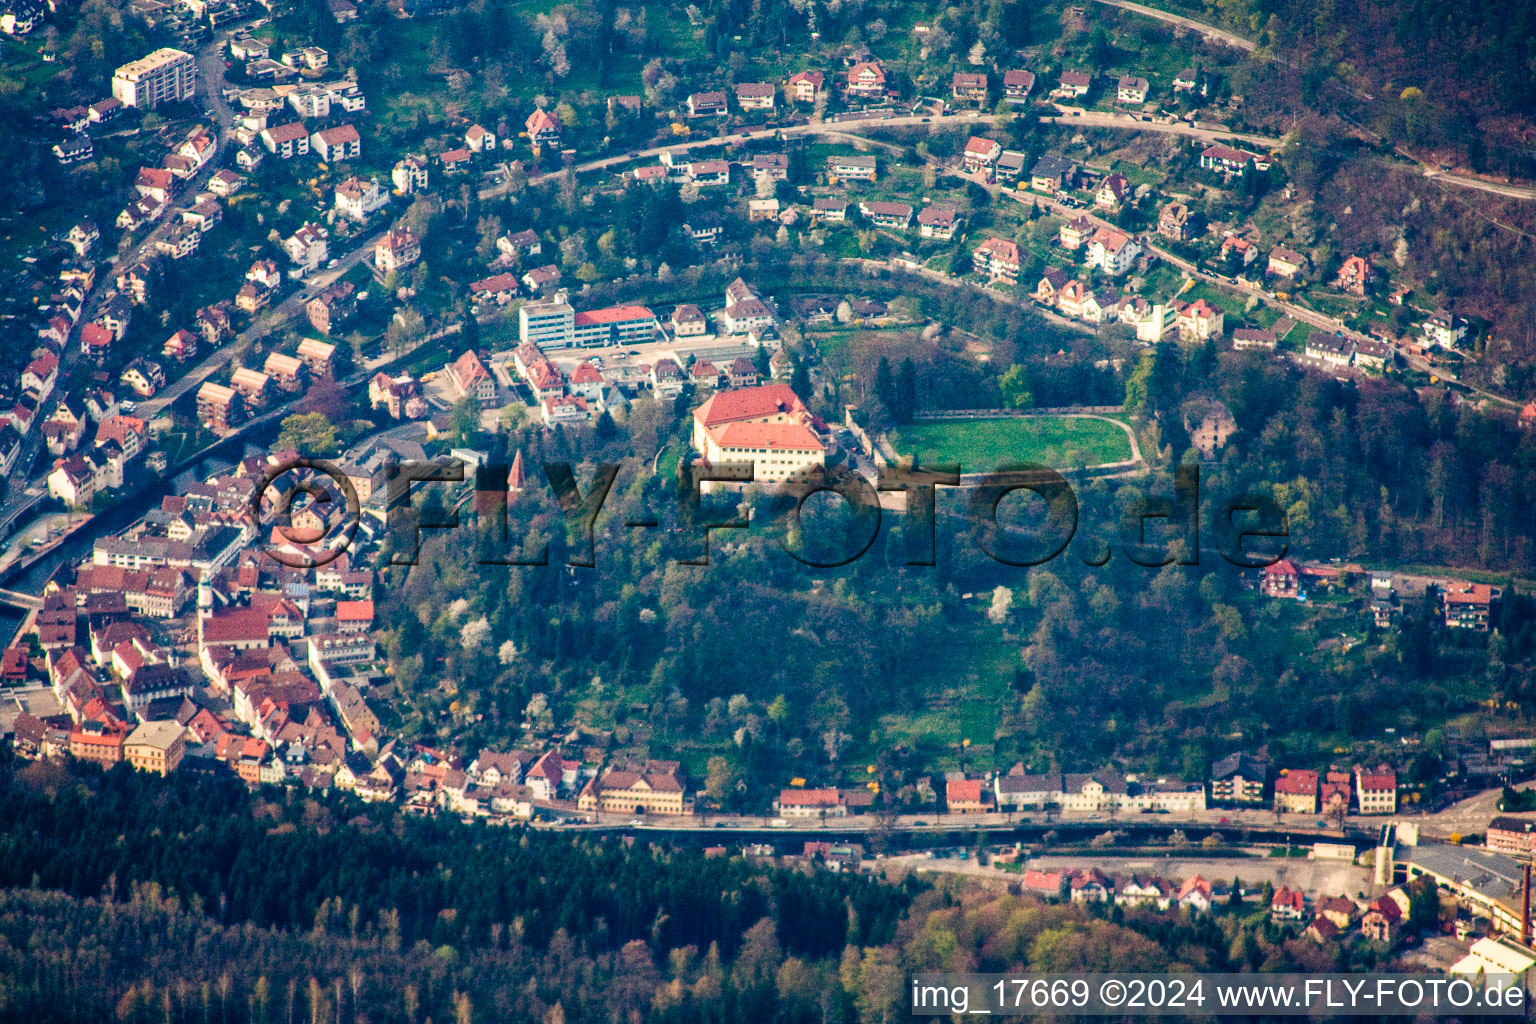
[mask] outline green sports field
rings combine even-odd
[[[962,473],[985,472],[1007,462],[1028,462],[1063,470],[1130,460],[1131,446],[1125,432],[1113,423],[1091,418],[1040,416],[1023,418],[932,420],[904,425],[889,435],[890,443],[899,455],[916,455],[919,464],[959,463]]]

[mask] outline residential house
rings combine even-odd
[[[1020,104],[1028,102],[1028,98],[1035,85],[1035,75],[1027,70],[1009,70],[1004,72],[1003,79],[1004,99],[1011,104]]]
[[[818,788],[814,789],[783,789],[772,806],[775,814],[787,818],[807,818],[846,817],[848,812],[846,802],[841,791],[834,788]]]
[[[1149,83],[1145,78],[1133,76],[1121,76],[1117,84],[1117,103],[1139,105],[1146,101],[1149,90]]]
[[[1185,304],[1175,303],[1175,326],[1183,340],[1202,341],[1221,337],[1224,330],[1224,311],[1202,298],[1192,303]]]
[[[1370,902],[1361,917],[1360,924],[1362,934],[1371,942],[1390,943],[1397,935],[1401,927],[1407,923],[1410,907],[1410,898],[1400,885]]]
[[[338,216],[359,222],[365,222],[369,215],[385,207],[388,203],[388,195],[375,179],[364,177],[351,177],[337,186],[334,197],[334,207]]]
[[[313,272],[323,265],[328,259],[328,232],[323,227],[306,222],[294,234],[283,240],[282,246],[294,268],[293,274],[300,277]]]
[[[448,366],[446,371],[447,375],[461,395],[473,398],[483,403],[488,403],[494,400],[496,393],[496,381],[474,350],[466,350],[456,361]]]
[[[1489,629],[1495,609],[1501,597],[1501,588],[1485,584],[1459,581],[1441,587],[1441,597],[1446,626],[1484,632]]]
[[[955,72],[952,76],[952,84],[951,93],[954,100],[964,103],[974,103],[983,108],[986,104],[989,92],[988,80],[986,74],[982,73]]]
[[[870,155],[830,156],[827,161],[829,176],[833,181],[875,181],[877,173],[877,157]]]
[[[141,398],[151,398],[166,382],[166,376],[160,364],[141,357],[130,362],[120,374],[119,381]]]
[[[861,213],[875,226],[895,230],[905,230],[910,226],[913,215],[913,208],[906,203],[883,201],[864,201],[859,204]]]
[[[762,82],[749,82],[747,83],[736,83],[734,89],[738,107],[743,111],[756,110],[771,111],[775,109],[775,87],[772,83]]]
[[[1304,920],[1306,916],[1305,895],[1303,890],[1290,888],[1283,884],[1274,891],[1271,899],[1270,910],[1271,921],[1283,922]]]
[[[722,159],[710,159],[691,162],[688,167],[688,177],[694,185],[701,187],[724,185],[729,183],[730,164]]]
[[[1353,780],[1349,772],[1331,768],[1324,773],[1318,789],[1320,813],[1332,816],[1348,813],[1353,801]]]
[[[946,240],[952,239],[959,225],[963,219],[958,209],[954,205],[944,204],[926,207],[917,214],[920,237]]]
[[[1048,268],[1037,284],[1031,295],[1033,300],[1048,307],[1055,307],[1061,290],[1071,279],[1070,272],[1062,268]]]
[[[473,155],[467,148],[462,147],[442,152],[438,156],[438,164],[446,175],[454,175],[467,172],[472,167]]]
[[[310,133],[302,122],[297,122],[267,127],[261,131],[260,137],[267,150],[280,159],[285,160],[308,154],[311,143]]]
[[[517,275],[510,273],[501,273],[469,284],[470,295],[474,302],[481,305],[493,304],[497,306],[504,306],[517,296],[519,289]]]
[[[345,327],[355,316],[357,309],[355,285],[347,281],[338,281],[324,289],[305,305],[306,316],[313,327],[328,336]],[[304,355],[301,346],[300,359]]]
[[[1022,263],[1019,249],[1016,243],[1011,240],[993,237],[985,240],[972,253],[974,268],[991,281],[1002,281],[1012,285],[1017,282]]]
[[[1246,175],[1250,168],[1255,167],[1257,159],[1254,154],[1221,144],[1212,144],[1202,151],[1200,158],[1200,167],[1220,173],[1227,178]]]
[[[846,75],[845,93],[851,98],[868,99],[883,99],[886,93],[886,72],[877,61],[861,61],[850,68]]]
[[[1086,73],[1075,71],[1063,71],[1059,77],[1058,87],[1052,93],[1053,97],[1065,99],[1079,98],[1085,96],[1092,86],[1092,76]]]
[[[542,109],[537,109],[525,120],[525,130],[532,145],[536,147],[552,146],[556,147],[560,146],[562,130],[559,120],[551,113]]]
[[[774,183],[786,180],[788,172],[788,156],[782,153],[757,154],[752,157],[752,175],[755,183],[761,184],[766,183]]]
[[[1172,86],[1174,93],[1190,93],[1205,97],[1209,94],[1210,84],[1208,76],[1198,69],[1187,68],[1180,71],[1175,77]]]
[[[360,157],[361,147],[360,135],[352,124],[345,124],[312,133],[309,146],[324,160],[333,163],[341,161],[354,160]]]
[[[984,173],[990,181],[992,169],[1002,152],[1001,144],[989,138],[973,136],[970,137],[962,154],[963,163],[967,171],[974,173]]]
[[[407,269],[419,261],[421,253],[420,242],[412,232],[402,227],[389,231],[374,247],[373,261],[376,272],[382,276]]]
[[[1193,914],[1208,912],[1214,903],[1212,886],[1209,881],[1197,874],[1186,879],[1180,886],[1174,902],[1181,908]]]
[[[1113,173],[1106,176],[1102,181],[1095,195],[1095,207],[1111,211],[1119,210],[1131,192],[1128,180],[1122,175],[1118,173]]]
[[[1274,796],[1274,808],[1276,812],[1310,815],[1316,814],[1318,809],[1319,777],[1317,772],[1306,769],[1282,769],[1273,784]]]
[[[1072,185],[1076,177],[1076,166],[1070,161],[1058,156],[1048,154],[1041,157],[1030,171],[1030,179],[1031,187],[1038,191],[1055,194]]]
[[[1229,262],[1236,262],[1239,268],[1245,268],[1252,264],[1259,256],[1258,246],[1248,240],[1235,235],[1227,235],[1223,240],[1218,253],[1220,259]]]
[[[1083,247],[1098,229],[1096,225],[1085,215],[1079,215],[1064,222],[1058,232],[1058,243],[1062,248],[1073,251],[1077,250]]]
[[[1262,806],[1269,773],[1268,758],[1237,752],[1213,763],[1211,778],[1211,801],[1217,804],[1235,806]]]
[[[1174,241],[1187,241],[1193,237],[1195,224],[1190,210],[1185,204],[1178,202],[1170,202],[1163,207],[1159,214],[1157,230],[1160,235]]]
[[[1303,254],[1282,246],[1276,246],[1269,252],[1267,267],[1267,272],[1290,280],[1305,272],[1307,260]]]
[[[825,77],[821,71],[809,70],[795,73],[786,81],[786,94],[788,98],[798,102],[814,104],[820,99]]]
[[[844,199],[833,197],[817,197],[813,201],[809,216],[813,223],[844,223],[847,218],[848,202]]]
[[[992,811],[992,794],[982,779],[951,779],[946,782],[946,809],[948,814],[957,815],[985,813]]]
[[[1446,349],[1454,350],[1460,347],[1468,332],[1467,321],[1442,307],[1436,310],[1421,326],[1425,345],[1438,345]]]
[[[1239,351],[1254,349],[1261,349],[1272,350],[1276,349],[1278,341],[1275,331],[1271,329],[1238,328],[1232,332],[1233,346],[1234,350]]]
[[[1388,765],[1382,764],[1373,769],[1366,769],[1359,765],[1354,766],[1356,798],[1361,815],[1382,814],[1388,815],[1396,813],[1397,807],[1395,771]]]
[[[1090,267],[1097,267],[1111,276],[1119,276],[1129,271],[1141,253],[1140,246],[1125,233],[1112,228],[1100,227],[1089,241],[1087,263]]]
[[[690,94],[685,101],[688,117],[710,117],[723,115],[727,108],[727,95],[721,91],[708,91]]]
[[[1283,558],[1265,567],[1262,576],[1259,587],[1260,593],[1266,597],[1295,600],[1301,596],[1300,585],[1300,570],[1289,558]]]
[[[1024,162],[1027,155],[1021,151],[1004,149],[993,168],[993,174],[996,181],[1011,184],[1016,183],[1024,173]]]
[[[670,322],[675,337],[701,336],[707,333],[707,323],[705,315],[696,304],[681,304],[674,309]]]
[[[403,195],[425,190],[429,182],[429,165],[424,155],[408,155],[395,163],[390,178],[395,189]]]
[[[497,138],[495,133],[476,123],[471,125],[465,132],[465,142],[468,149],[475,153],[490,152],[497,149]]]

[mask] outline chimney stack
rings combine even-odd
[[[1521,943],[1529,949],[1532,937],[1531,900],[1531,888],[1532,866],[1528,862],[1523,868],[1521,935]]]

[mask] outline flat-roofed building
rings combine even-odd
[[[165,47],[117,68],[112,79],[112,92],[114,97],[126,106],[152,109],[162,103],[193,100],[198,76],[196,59],[190,53],[177,49]]]

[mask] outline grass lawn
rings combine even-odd
[[[892,433],[889,440],[899,454],[916,454],[920,463],[934,464],[959,462],[962,472],[983,472],[1007,462],[1030,462],[1062,469],[1121,461],[1131,458],[1130,442],[1119,426],[1097,419],[1044,416],[1021,418],[923,421],[907,425]]]

